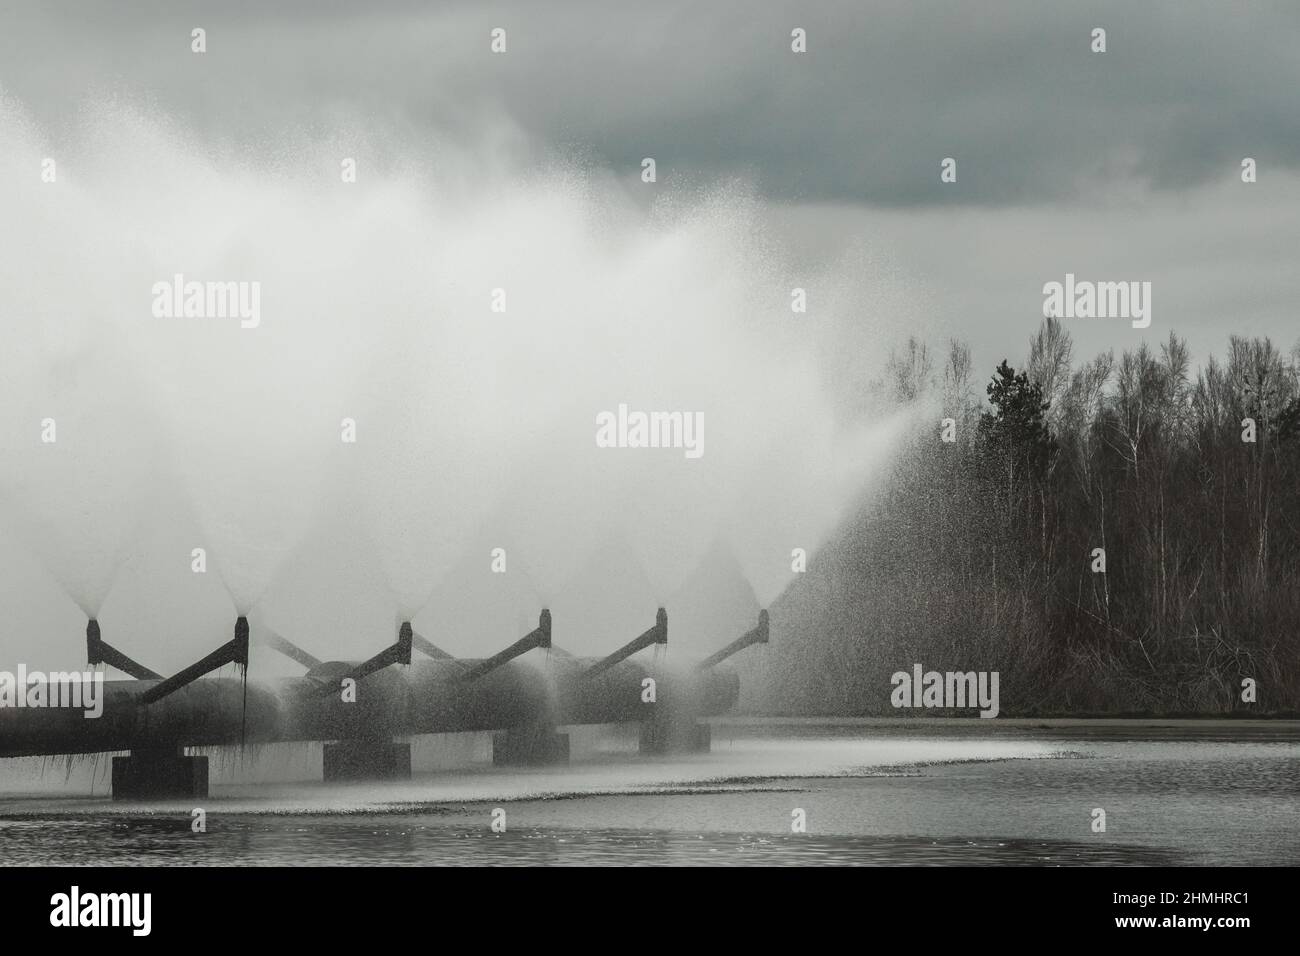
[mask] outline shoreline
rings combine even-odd
[[[1254,717],[1250,718],[1154,716],[1146,717],[1017,717],[1003,718],[953,717],[833,717],[746,715],[723,715],[708,720],[716,732],[745,732],[777,727],[839,729],[868,729],[887,732],[928,734],[938,731],[969,735],[995,735],[1008,734],[1119,737],[1136,735],[1149,737],[1163,733],[1178,737],[1197,738],[1216,736],[1249,739],[1273,739],[1285,741],[1300,741],[1300,717]]]

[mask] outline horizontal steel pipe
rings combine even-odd
[[[287,679],[272,687],[251,681],[247,687],[247,724],[243,738],[247,743],[401,737],[418,734],[505,729],[534,723],[573,724],[634,721],[645,719],[644,682],[651,672],[630,661],[591,681],[582,675],[596,659],[552,658],[544,667],[517,660],[495,665],[474,682],[463,681],[464,665],[476,666],[493,661],[418,661],[404,672],[388,668],[357,681],[355,702],[345,702],[340,694],[320,695],[320,682],[328,670],[344,676],[354,665],[343,662],[323,665],[307,677]],[[78,708],[0,708],[0,757],[123,751],[145,748],[228,745],[240,743],[245,689],[239,680],[207,677],[189,683],[146,707],[141,700],[163,681],[112,681],[103,683],[103,713],[90,719]],[[739,681],[735,673],[715,667],[703,673],[672,669],[652,676],[660,682],[660,700],[702,716],[723,713],[736,702]]]

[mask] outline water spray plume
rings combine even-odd
[[[200,535],[239,615],[247,615],[318,528],[351,520],[349,500],[370,532],[400,619],[412,619],[448,582],[494,574],[489,556],[499,546],[544,599],[626,588],[651,608],[682,588],[719,534],[729,541],[763,604],[787,583],[790,548],[815,548],[882,461],[898,430],[890,423],[863,425],[856,397],[841,393],[821,373],[822,340],[851,319],[791,315],[790,287],[803,281],[762,226],[752,193],[735,183],[680,200],[668,188],[649,214],[614,177],[577,167],[514,168],[509,161],[444,147],[433,170],[399,163],[348,188],[319,174],[318,143],[304,141],[268,166],[201,147],[166,119],[114,100],[62,147],[68,183],[6,190],[0,229],[13,230],[0,279],[40,269],[52,282],[9,282],[17,290],[58,289],[55,298],[15,301],[12,313],[32,326],[0,360],[5,432],[31,441],[2,483],[6,520],[40,517],[45,532],[26,537],[92,617],[122,556],[136,543],[132,511],[147,509],[162,481],[182,488],[197,516]],[[154,316],[150,290],[178,274],[202,280],[260,283],[261,321]],[[621,406],[702,416],[701,455],[688,458],[680,448],[604,448],[595,442],[597,416]],[[46,149],[40,135],[6,99],[0,105],[6,181],[25,183]],[[872,303],[871,277],[829,277],[860,290],[833,302]],[[351,549],[334,544],[314,559],[351,567]],[[39,445],[40,420],[58,418],[58,445]],[[626,559],[594,565],[591,558],[615,539]],[[585,599],[571,598],[563,619],[581,622]]]

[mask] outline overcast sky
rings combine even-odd
[[[1300,334],[1294,306],[1300,287],[1295,251],[1300,247],[1300,112],[1300,6],[1293,3],[830,2],[586,3],[63,3],[6,3],[0,39],[0,83],[58,140],[90,97],[108,94],[148,100],[218,147],[269,151],[287,130],[324,129],[358,113],[407,142],[474,141],[514,130],[524,152],[557,151],[632,177],[644,156],[656,157],[662,182],[705,186],[739,177],[757,187],[773,220],[808,263],[824,262],[862,245],[914,283],[926,335],[966,337],[984,364],[1019,354],[1039,317],[1042,284],[1064,274],[1153,281],[1154,323],[1146,332],[1097,323],[1072,327],[1082,352],[1164,338],[1171,328],[1189,337],[1198,357],[1222,348],[1229,331],[1271,335],[1289,348]],[[205,27],[209,50],[201,62],[189,52],[189,29]],[[508,55],[490,55],[487,34],[496,25],[507,29]],[[1238,166],[1245,155],[1259,163],[1259,183],[1242,185]],[[794,26],[808,31],[808,53],[794,56],[788,47]],[[957,183],[939,183],[939,163],[949,155],[958,161]],[[1090,30],[1107,29],[1107,53],[1090,51]]]

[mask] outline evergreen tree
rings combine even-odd
[[[1044,400],[1042,387],[1023,372],[1018,373],[1003,359],[986,390],[995,411],[981,413],[980,432],[988,449],[1022,467],[1022,476],[1041,477],[1046,474],[1056,450],[1056,442],[1046,424],[1046,415],[1051,403]]]

